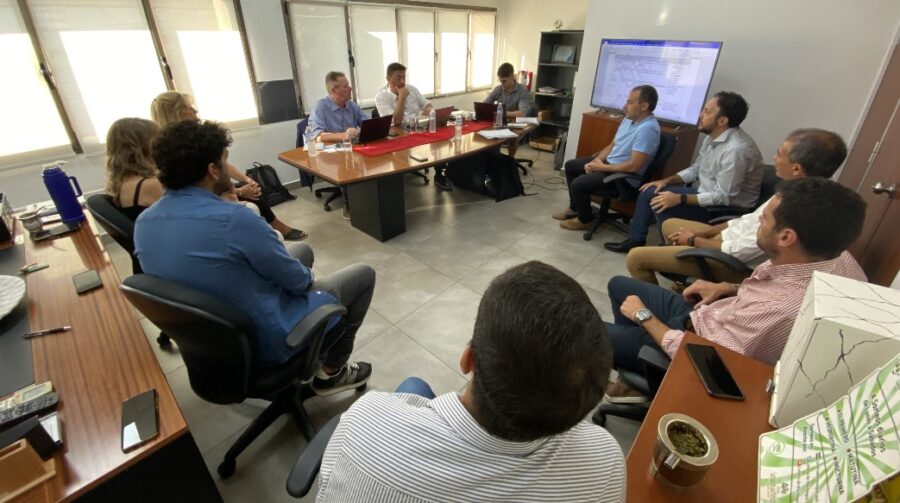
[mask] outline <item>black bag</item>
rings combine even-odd
[[[253,162],[253,168],[246,170],[246,175],[259,184],[262,192],[260,198],[271,207],[286,201],[296,199],[296,196],[290,193],[282,184],[275,170],[272,166]]]
[[[518,168],[513,158],[507,155],[495,153],[480,155],[449,163],[446,174],[454,186],[493,197],[497,202],[524,194],[524,187],[519,176]]]

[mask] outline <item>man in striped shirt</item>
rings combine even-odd
[[[699,280],[684,290],[683,296],[658,286],[623,277],[615,277],[609,283],[608,289],[616,323],[607,326],[614,349],[615,367],[643,372],[636,355],[644,345],[656,345],[673,357],[681,342],[685,330],[692,329],[700,336],[771,365],[780,358],[813,272],[819,271],[865,281],[865,275],[851,255],[845,251],[859,236],[865,217],[865,204],[857,193],[835,182],[821,178],[801,178],[783,182],[761,215],[756,244],[769,256],[740,286],[728,283],[715,283]],[[607,388],[606,398],[612,403],[646,402],[646,398],[619,381]]]
[[[434,398],[428,386],[418,386],[422,396],[403,392],[411,389],[405,382],[397,393],[371,392],[362,397],[343,415],[327,447],[322,463],[317,501],[468,502],[625,501],[625,464],[619,445],[606,430],[583,420],[598,403],[609,376],[611,353],[601,318],[578,283],[553,267],[534,261],[517,266],[494,279],[481,300],[471,341],[461,354],[461,370],[473,377],[461,393],[451,392]]]

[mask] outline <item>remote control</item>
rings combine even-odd
[[[2,425],[20,420],[53,406],[58,402],[58,394],[55,392],[50,392],[42,395],[34,399],[20,403],[12,409],[8,409],[0,413],[0,425]]]

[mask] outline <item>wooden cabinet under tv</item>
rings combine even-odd
[[[582,157],[594,154],[612,142],[620,123],[624,116],[620,113],[601,111],[584,112],[577,148],[577,157]],[[698,129],[694,126],[674,126],[661,123],[661,131],[676,136],[677,142],[675,150],[658,177],[662,178],[671,175],[689,166],[693,158],[699,134]]]

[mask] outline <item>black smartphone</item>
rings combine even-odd
[[[687,343],[686,350],[692,362],[709,394],[716,397],[738,400],[744,400],[744,396],[729,371],[713,346]]]
[[[77,274],[76,273],[73,277],[75,288],[78,294],[82,294],[89,291],[102,286],[102,281],[97,271],[93,269],[90,269]]]
[[[122,450],[127,451],[142,444],[158,435],[157,412],[157,394],[154,388],[123,401],[122,407]]]
[[[80,225],[78,222],[74,224],[61,224],[35,233],[31,235],[34,241],[39,241],[59,236],[79,229]]]

